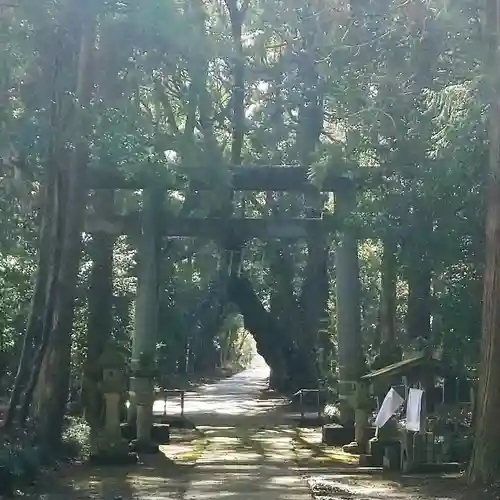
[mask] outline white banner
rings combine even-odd
[[[421,428],[421,419],[422,399],[424,391],[420,389],[410,388],[409,393],[407,404],[406,415],[406,426],[407,430],[415,432],[419,432]]]
[[[404,402],[404,400],[392,387],[385,397],[374,423],[375,427],[380,428],[384,426],[387,422],[397,411],[401,407]]]

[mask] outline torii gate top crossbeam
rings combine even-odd
[[[281,166],[269,165],[265,166],[251,165],[230,167],[228,183],[231,188],[237,191],[279,191],[302,192],[316,188],[309,179],[309,168],[300,166]],[[177,190],[179,184],[170,172],[160,173],[146,166],[143,168],[133,168],[134,173],[126,174],[118,168],[112,169],[107,168],[89,169],[87,177],[87,185],[89,189],[142,189],[152,184],[156,186],[163,185],[166,190]],[[191,179],[191,188],[198,190],[204,190],[213,189],[214,179],[210,178],[209,170],[201,167],[182,167],[175,172],[180,176],[185,176]],[[330,171],[317,188],[324,192],[337,192],[346,190],[355,186],[356,182],[347,176],[342,174]]]
[[[332,214],[326,214],[319,218],[291,218],[287,217],[275,218],[176,218],[168,219],[159,230],[160,234],[168,237],[187,238],[198,237],[219,240],[231,240],[243,242],[253,238],[262,238],[295,239],[306,238],[317,231],[324,232],[335,232],[338,228],[338,219]],[[140,214],[133,214],[129,216],[118,216],[105,220],[99,217],[87,216],[86,223],[86,232],[102,232],[110,234],[138,234],[140,230]]]

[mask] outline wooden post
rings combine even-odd
[[[346,190],[337,194],[335,206],[336,212],[343,223],[342,231],[339,236],[335,257],[336,273],[336,298],[339,365],[339,392],[341,421],[345,425],[354,425],[355,387],[363,368],[364,363],[362,350],[360,316],[360,294],[358,248],[357,240],[349,226],[349,219],[356,207],[356,192],[352,190]]]
[[[137,446],[142,452],[154,451],[155,447],[151,440],[151,428],[153,423],[154,377],[156,366],[156,349],[158,325],[158,307],[159,237],[157,219],[161,217],[161,204],[163,193],[153,188],[148,188],[143,190],[142,233],[138,256],[139,271],[135,312],[135,327],[133,336],[131,368],[132,374],[130,382],[130,414],[129,419],[137,424]]]

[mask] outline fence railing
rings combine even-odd
[[[301,389],[297,391],[297,392],[293,394],[292,398],[299,397],[300,410],[301,414],[301,418],[304,419],[305,417],[305,413],[304,396],[307,394],[316,394],[317,410],[318,417],[319,419],[322,415],[321,393],[323,392],[323,389]]]
[[[157,397],[163,400],[163,417],[167,417],[167,404],[170,396],[180,396],[180,416],[184,418],[185,410],[185,390],[181,389],[160,389],[156,391],[157,393]]]

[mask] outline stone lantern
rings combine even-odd
[[[125,359],[123,354],[116,347],[108,346],[98,361],[102,371],[102,379],[100,387],[104,403],[104,425],[94,440],[92,448],[91,460],[96,463],[112,465],[134,463],[138,460],[136,454],[130,453],[128,441],[122,438],[120,416],[120,405],[122,396],[126,389]]]

